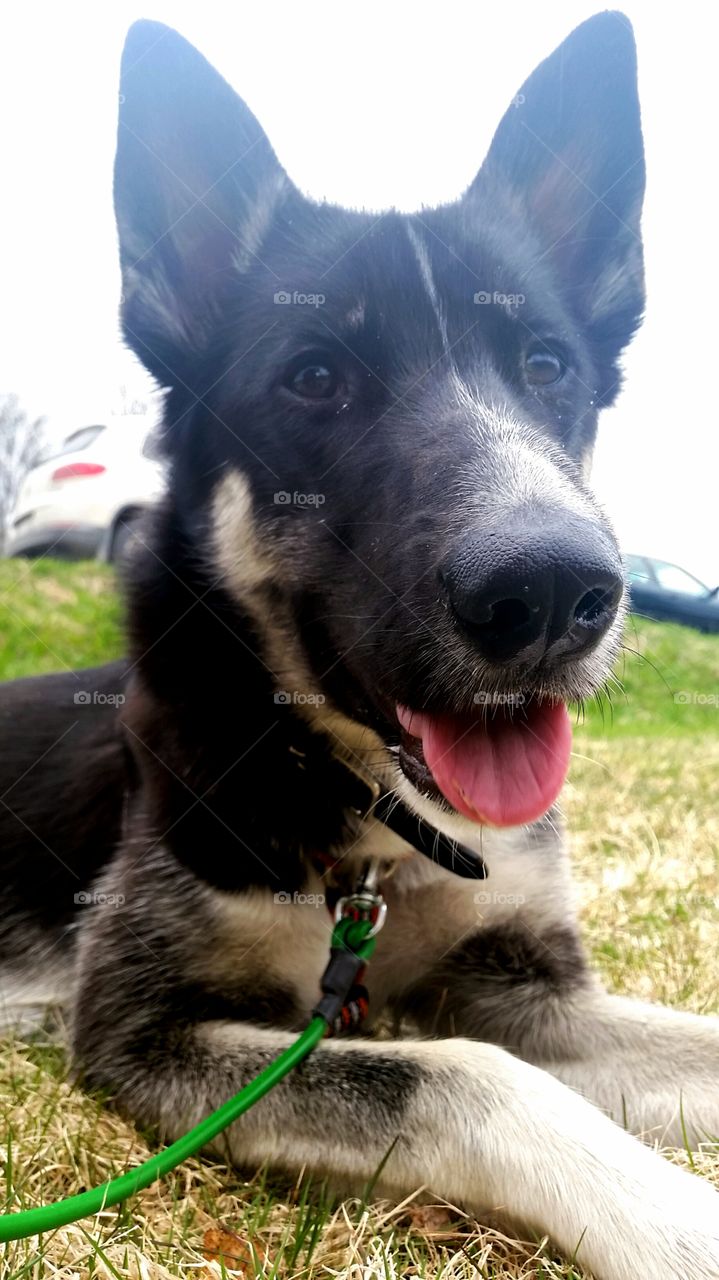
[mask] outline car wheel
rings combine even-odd
[[[110,558],[111,562],[118,567],[123,567],[128,563],[137,548],[142,545],[144,540],[140,537],[143,521],[143,513],[138,511],[124,513],[118,517],[113,535]]]

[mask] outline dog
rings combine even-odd
[[[332,906],[371,865],[389,910],[366,980],[371,1011],[362,1034],[330,1038],[214,1145],[238,1164],[310,1169],[356,1188],[381,1168],[378,1189],[396,1198],[424,1184],[454,1202],[540,1230],[602,1280],[704,1280],[719,1276],[719,1197],[632,1135],[692,1143],[719,1132],[719,1022],[608,995],[588,967],[571,903],[570,873],[557,800],[571,750],[566,703],[591,697],[606,678],[620,647],[626,596],[616,536],[587,484],[598,415],[620,388],[620,358],[644,310],[640,224],[644,171],[633,34],[623,14],[603,12],[584,23],[531,75],[502,118],[479,174],[459,201],[415,215],[358,213],[305,199],[282,170],[260,125],[221,77],[175,32],[151,22],[132,26],[124,52],[115,184],[126,340],[165,391],[161,443],[169,469],[168,489],[127,568],[129,658],[100,669],[15,682],[1,696],[5,1007],[18,1013],[55,997],[69,1005],[74,1069],[136,1121],[174,1139],[254,1077],[308,1023],[328,956]]]

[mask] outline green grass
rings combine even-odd
[[[563,795],[585,939],[598,971],[610,989],[700,1012],[717,1012],[716,912],[719,901],[719,813],[716,805],[719,747],[719,637],[706,637],[687,629],[631,619],[612,701],[590,702],[578,728],[569,780]],[[220,1278],[239,1265],[247,1278],[302,1280],[325,1275],[342,1280],[422,1277],[450,1280],[580,1280],[584,1273],[549,1247],[515,1240],[448,1207],[340,1200],[304,1175],[292,1186],[261,1171],[249,1179],[217,1162],[195,1159],[119,1208],[36,1240],[9,1246],[0,1270],[4,1280],[74,1280],[78,1277],[166,1280],[170,1277]],[[65,1056],[59,1046],[15,1041],[0,1048],[0,1175],[5,1172],[5,1194],[15,1206],[43,1204],[102,1181],[150,1155],[147,1137],[67,1080]],[[111,569],[91,563],[0,561],[0,678],[103,662],[122,654],[121,614]],[[719,1182],[719,1158],[708,1148],[692,1158],[698,1173]],[[687,1153],[670,1152],[668,1157],[687,1166]]]
[[[616,682],[610,682],[607,693],[587,703],[580,731],[595,737],[641,736],[645,735],[692,736],[719,733],[719,636],[703,634],[675,624],[657,623],[631,615],[626,629],[623,651],[615,668]]]
[[[64,562],[53,560],[0,559],[0,680],[99,664],[122,655],[123,649],[122,612],[115,587],[114,570],[97,562]]]

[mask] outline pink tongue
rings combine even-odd
[[[566,707],[560,703],[533,705],[526,714],[510,718],[500,712],[485,719],[413,712],[402,706],[397,707],[398,721],[408,733],[421,739],[424,759],[437,785],[451,805],[473,821],[498,826],[514,826],[534,821],[544,814],[557,797],[568,770],[572,738],[572,732]]]

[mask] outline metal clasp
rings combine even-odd
[[[345,917],[372,921],[373,926],[367,937],[374,937],[384,925],[387,912],[387,904],[377,889],[379,869],[377,862],[367,862],[352,893],[339,899],[336,904],[334,916],[335,924]]]

